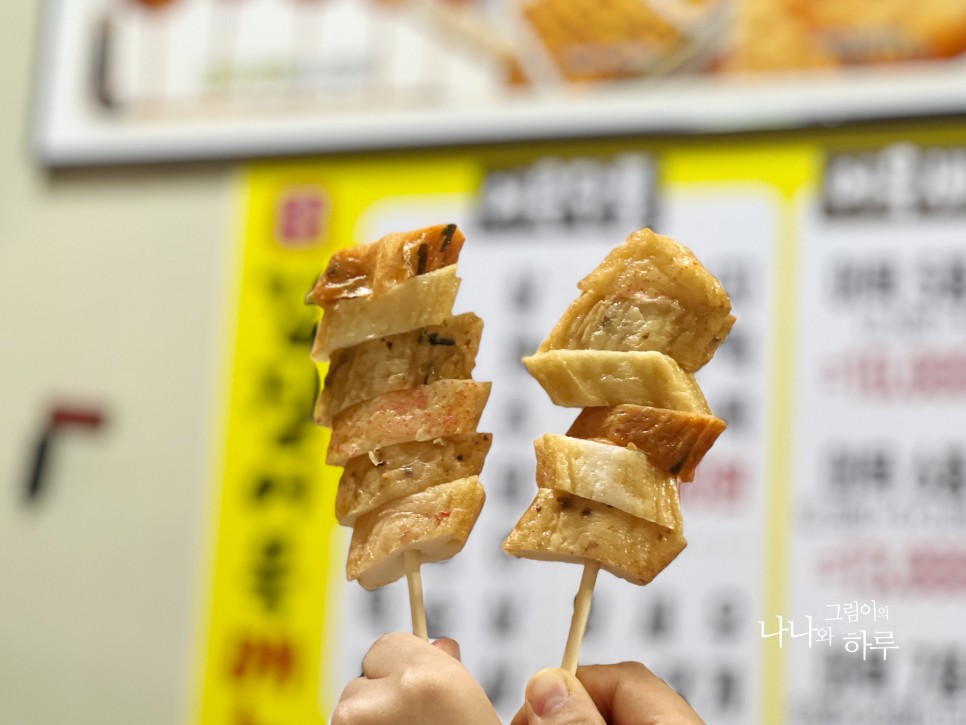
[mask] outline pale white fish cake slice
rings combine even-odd
[[[548,434],[535,441],[536,463],[536,479],[539,487],[573,494],[583,498],[612,506],[637,518],[649,521],[670,529],[681,529],[682,522],[676,481],[674,477],[653,465],[643,453],[627,448],[554,434]]]
[[[711,415],[636,405],[623,404],[611,407],[592,407],[583,409],[565,435],[572,437],[595,440],[625,447],[633,447],[645,454],[655,465],[686,482],[693,481],[696,467],[726,427],[725,422]]]
[[[451,265],[403,281],[382,293],[341,300],[326,307],[316,333],[311,354],[312,360],[327,362],[332,351],[358,344],[364,341],[442,322],[451,316],[460,282],[456,274],[456,265]]]

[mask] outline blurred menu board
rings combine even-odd
[[[639,588],[605,574],[599,579],[582,661],[642,660],[686,696],[707,721],[720,725],[837,723],[918,725],[962,722],[966,700],[966,632],[960,625],[966,536],[966,134],[867,134],[799,140],[745,139],[726,148],[705,139],[681,147],[647,141],[566,143],[451,152],[401,153],[252,166],[243,177],[247,207],[227,412],[225,460],[201,683],[200,723],[242,725],[322,724],[375,637],[410,626],[404,581],[371,593],[343,580],[349,532],[335,525],[332,502],[339,470],[323,465],[326,434],[310,422],[316,372],[307,352],[317,311],[301,303],[332,250],[394,231],[453,221],[466,232],[456,313],[473,310],[486,321],[475,377],[495,383],[479,429],[495,434],[482,476],[488,502],[464,552],[449,562],[423,568],[430,635],[459,638],[465,661],[507,721],[519,705],[530,673],[560,661],[580,567],[509,559],[499,546],[534,494],[533,438],[566,430],[576,413],[553,406],[521,365],[576,294],[576,282],[631,231],[648,225],[691,246],[731,293],[739,322],[699,381],[728,428],[681,495],[688,549],[648,587]]]
[[[43,161],[56,165],[165,159],[229,157],[550,137],[776,128],[851,119],[959,113],[966,111],[966,6],[959,0],[593,0],[47,0],[45,50],[41,66],[36,146]]]
[[[966,722],[966,630],[960,625],[966,581],[966,149],[956,145],[895,143],[875,148],[836,147],[828,151],[815,202],[802,210],[796,383],[794,526],[790,612],[803,634],[810,614],[816,628],[830,628],[832,637],[808,652],[795,643],[792,671],[811,674],[792,678],[791,709],[795,725],[890,721],[917,723]]]

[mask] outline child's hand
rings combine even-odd
[[[460,662],[458,644],[452,639],[442,639],[430,644],[410,634],[395,633],[382,636],[372,645],[363,662],[363,677],[354,680],[347,685],[332,716],[331,725],[500,725],[500,720],[483,690]]]
[[[703,721],[677,693],[640,663],[625,662],[617,665],[582,667],[578,669],[576,678],[560,669],[541,670],[532,677],[526,688],[526,702],[510,725],[704,725]]]

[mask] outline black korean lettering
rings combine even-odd
[[[588,640],[602,639],[606,639],[606,626],[608,613],[610,609],[608,600],[604,592],[598,590],[592,598],[584,637]]]
[[[738,711],[742,709],[741,686],[741,672],[737,667],[722,666],[713,671],[712,678],[713,697],[718,713],[728,713]]]
[[[522,375],[530,375],[521,361],[523,357],[530,356],[536,351],[540,344],[541,340],[525,334],[517,334],[506,347],[506,355],[505,364],[510,369]]]
[[[513,310],[521,314],[531,311],[534,307],[539,296],[539,292],[534,274],[530,271],[526,271],[511,282],[509,286],[509,297]]]
[[[313,413],[317,387],[317,375],[312,367],[296,368],[297,374],[290,376],[284,399],[285,414],[283,423],[276,435],[276,442],[283,446],[294,446],[301,442],[314,428]]]
[[[267,313],[272,321],[271,327],[278,336],[278,340],[296,349],[299,355],[303,355],[314,339],[319,312],[317,307],[300,304],[305,298],[305,290],[311,287],[315,280],[308,283],[302,275],[285,275],[278,271],[274,271],[263,277],[263,283],[266,294]]]
[[[438,593],[434,598],[428,599],[425,603],[427,630],[430,638],[434,639],[447,636],[452,633],[452,617],[453,609],[452,602],[447,600],[438,598]]]
[[[881,492],[892,488],[895,483],[895,471],[896,463],[894,455],[884,448],[876,446],[853,448],[836,448],[829,453],[826,464],[828,485],[836,494],[843,495],[853,494],[858,495],[868,492]]]
[[[503,412],[507,433],[519,433],[527,431],[530,421],[530,411],[528,402],[521,396],[514,396],[505,400]]]
[[[304,503],[308,496],[309,488],[307,479],[301,475],[281,476],[269,473],[263,473],[253,477],[249,490],[251,501],[256,504],[265,505],[275,501],[280,501],[297,505]]]
[[[521,616],[520,606],[516,603],[510,595],[504,595],[492,603],[487,613],[489,628],[498,637],[505,639],[514,634]]]
[[[512,461],[504,465],[500,470],[496,483],[496,489],[501,499],[508,505],[514,505],[529,500],[532,495],[532,476],[526,474],[523,461]]]
[[[937,681],[940,690],[945,697],[950,699],[957,698],[966,693],[966,663],[961,653],[950,647],[939,655],[938,677]]]
[[[666,640],[673,636],[675,625],[676,613],[672,602],[665,598],[658,598],[642,609],[641,621],[642,629],[647,640],[657,642]]]
[[[391,616],[391,603],[387,602],[387,594],[384,588],[379,588],[375,590],[365,592],[365,605],[363,610],[370,625],[375,631],[382,631],[388,626]]]
[[[713,268],[716,276],[723,288],[727,290],[733,305],[737,306],[749,302],[753,296],[753,288],[751,268],[747,260],[734,258],[720,261],[709,265],[709,268]]]
[[[966,453],[961,447],[953,446],[942,452],[932,452],[917,457],[915,461],[915,472],[918,488],[929,495],[939,496],[961,502],[966,496]]]
[[[946,701],[966,699],[966,649],[955,645],[941,644],[925,644],[920,646],[913,661],[913,680],[917,689],[924,693],[932,693]]]
[[[688,701],[695,695],[696,675],[693,668],[685,663],[678,663],[667,669],[664,678],[665,682],[683,698]]]
[[[285,279],[281,273],[276,271],[265,274],[264,283],[264,287],[267,294],[274,302],[279,302],[288,303],[288,287]]]
[[[824,653],[822,660],[823,680],[826,688],[834,692],[857,691],[881,691],[889,685],[889,672],[886,661],[879,657],[868,657],[863,661],[861,655],[843,650],[832,650]]]
[[[288,495],[290,500],[296,504],[302,504],[307,502],[312,489],[309,481],[305,476],[297,475],[289,478],[288,483]]]
[[[279,404],[281,400],[284,387],[284,380],[276,367],[267,367],[258,378],[257,386],[259,401],[265,407],[273,407]]]
[[[312,420],[308,417],[303,415],[301,410],[297,410],[287,417],[286,424],[280,428],[276,437],[276,442],[282,446],[293,446],[298,444],[303,441],[310,431],[314,430]]]
[[[743,368],[751,363],[752,355],[752,344],[747,334],[740,330],[732,330],[728,336],[722,343],[718,350],[717,359],[729,361],[735,368]]]
[[[930,305],[938,305],[944,303],[958,305],[966,303],[966,257],[955,255],[932,255],[927,259],[922,261],[919,268],[919,292],[923,301]]]
[[[892,259],[859,258],[848,258],[835,261],[833,266],[831,296],[833,303],[838,306],[859,304],[868,305],[886,303],[895,298],[899,290],[899,272]]]
[[[506,554],[503,550],[501,546],[510,533],[510,529],[502,532],[492,538],[492,542],[489,548],[491,555],[495,561],[495,566],[500,566],[503,570],[512,569],[522,565],[522,560],[516,557]]]
[[[305,348],[310,347],[314,340],[317,328],[317,323],[310,320],[293,321],[287,328],[287,342],[301,351]]]
[[[256,548],[255,559],[252,569],[252,590],[266,612],[275,613],[281,609],[288,590],[288,581],[291,571],[291,546],[280,537],[274,536],[269,538]]]
[[[713,637],[719,640],[731,640],[739,634],[743,622],[748,621],[745,615],[744,596],[737,592],[719,592],[711,599],[709,610],[709,624]]]
[[[256,478],[252,488],[251,495],[254,500],[259,502],[267,500],[277,488],[277,484],[275,478],[270,475],[264,475]]]
[[[885,220],[894,217],[945,217],[962,215],[966,210],[966,150],[954,147],[925,147],[907,143],[894,143],[878,150],[834,153],[829,156],[824,175],[823,209],[828,218],[860,218]]]
[[[515,690],[516,674],[512,668],[510,662],[505,660],[496,660],[489,663],[483,667],[479,682],[481,686],[495,708],[502,709],[511,704],[510,700],[519,695]]]
[[[656,164],[650,155],[639,153],[626,153],[614,157],[540,158],[527,165],[487,170],[479,196],[477,210],[480,226],[491,232],[524,232],[536,228],[566,231],[575,228],[598,227],[603,224],[614,224],[625,230],[655,225],[657,206]]]
[[[727,423],[730,434],[740,433],[746,430],[750,423],[750,416],[749,409],[750,403],[748,399],[744,397],[733,396],[725,399],[715,405],[714,410],[716,415]]]

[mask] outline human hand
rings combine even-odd
[[[677,693],[642,664],[626,662],[618,664],[578,668],[576,677],[562,670],[552,668],[539,671],[532,677],[526,688],[526,703],[513,719],[511,725],[705,725],[703,721]]]
[[[500,720],[483,690],[461,663],[458,643],[451,639],[442,639],[430,644],[410,634],[396,633],[382,636],[373,644],[363,661],[363,676],[352,681],[344,689],[331,720],[331,725],[427,725],[500,725]]]

